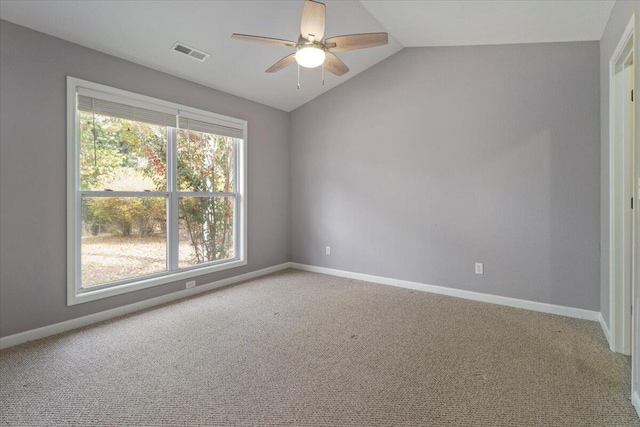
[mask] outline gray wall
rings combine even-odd
[[[292,261],[302,263],[592,310],[600,310],[599,236],[600,137],[599,42],[577,42],[517,45],[405,49],[291,113],[291,211]],[[485,275],[474,275],[474,262],[484,262]],[[324,255],[326,244],[331,246],[331,256]]]
[[[639,51],[640,42],[640,1],[617,1],[615,5],[600,43],[600,111],[601,133],[600,177],[601,187],[600,197],[601,233],[601,267],[600,310],[607,326],[610,326],[609,269],[609,138],[609,61],[633,13],[635,12],[635,36],[636,56]],[[636,92],[640,85],[640,62],[636,57],[635,68],[635,84]],[[640,125],[640,109],[636,104],[636,136]],[[637,383],[640,383],[640,359],[636,361]]]
[[[72,76],[248,120],[249,124],[249,266],[198,278],[198,285],[291,260],[297,262],[594,310],[600,310],[599,231],[600,138],[597,42],[471,47],[406,49],[288,115],[288,114],[5,22],[0,20],[0,337],[183,289],[183,283],[175,283],[67,308],[66,304],[65,75]],[[473,275],[473,262],[485,262],[485,276]],[[326,244],[333,248],[330,256],[323,255]]]
[[[248,266],[197,278],[197,285],[289,261],[289,144],[288,139],[289,117],[287,113],[208,88],[0,20],[0,336],[5,336],[184,289],[184,282],[169,284],[70,307],[66,307],[66,75],[68,75],[234,117],[248,120]]]

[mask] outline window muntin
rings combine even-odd
[[[244,161],[246,122],[118,90],[68,77],[70,128],[75,136],[68,143],[73,155],[69,165],[76,170],[70,176],[70,188],[75,189],[68,205],[73,213],[68,220],[73,229],[69,240],[70,254],[69,305],[246,264],[245,203],[243,196],[245,173]]]

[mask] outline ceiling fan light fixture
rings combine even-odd
[[[297,42],[289,40],[235,33],[231,37],[237,39],[295,48],[295,51],[281,59],[265,70],[266,73],[273,73],[279,71],[296,62],[300,66],[307,68],[315,68],[322,65],[324,70],[337,76],[342,76],[350,70],[334,52],[362,49],[385,45],[388,43],[388,34],[384,32],[352,34],[332,37],[324,39],[326,15],[326,5],[317,0],[305,0],[301,18],[300,35]]]
[[[295,54],[295,59],[298,64],[303,67],[310,68],[314,68],[319,66],[323,64],[326,56],[326,54],[324,50],[316,46],[306,46],[299,49]]]

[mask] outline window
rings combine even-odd
[[[235,267],[246,265],[246,235],[245,166],[246,122],[200,110],[68,77],[68,301],[70,305]]]

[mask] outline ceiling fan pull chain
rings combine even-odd
[[[319,0],[305,0],[301,19],[300,34],[297,41],[235,33],[230,36],[235,39],[257,42],[267,44],[285,46],[294,48],[294,51],[265,70],[266,73],[273,73],[283,69],[294,62],[298,63],[298,81],[297,86],[300,90],[300,66],[307,68],[316,68],[323,65],[322,76],[322,86],[325,86],[324,67],[332,74],[339,77],[349,72],[349,68],[336,56],[334,52],[364,49],[388,44],[388,33],[383,32],[352,34],[324,38],[326,19],[326,5]]]

